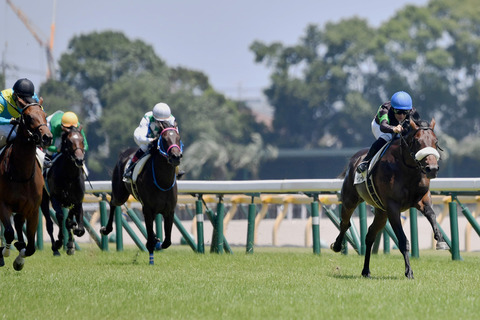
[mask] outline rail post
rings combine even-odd
[[[480,226],[479,224],[466,206],[463,205],[459,200],[457,196],[452,196],[452,200],[455,200],[460,206],[462,210],[462,212],[479,236],[480,236]]]
[[[360,253],[361,255],[365,255],[366,251],[366,246],[365,242],[367,230],[367,223],[366,206],[365,202],[361,202],[359,206],[359,210],[360,228]]]
[[[36,246],[38,250],[42,250],[44,249],[43,236],[43,215],[41,209],[39,209],[39,213],[38,220],[39,220],[37,230],[37,237]]]
[[[450,223],[451,233],[451,248],[452,260],[461,260],[460,254],[459,251],[459,240],[458,221],[457,206],[455,202],[451,201],[449,204]]]
[[[116,250],[119,251],[123,251],[123,238],[122,217],[122,210],[120,206],[119,206],[115,208],[114,216],[115,214],[115,222],[116,238],[115,236],[116,244]]]
[[[200,193],[196,202],[196,213],[197,241],[197,252],[200,253],[204,254],[205,253],[204,244],[204,217],[202,203],[202,196]]]
[[[254,252],[254,243],[255,227],[256,209],[255,202],[254,204],[256,194],[251,194],[251,203],[249,204],[248,215],[247,233],[246,248],[246,253],[249,254],[253,254]]]
[[[409,209],[410,217],[410,221],[411,251],[411,256],[415,258],[419,258],[419,248],[418,237],[417,216],[417,212],[416,208],[411,208]]]
[[[311,204],[312,226],[312,237],[313,249],[313,253],[319,255],[321,250],[320,247],[320,242],[319,221],[319,207],[318,194],[312,194],[311,197],[313,197],[313,201]]]
[[[384,227],[383,232],[383,240],[384,250],[384,254],[389,254],[390,252],[390,237],[386,229]]]
[[[163,239],[163,232],[162,225],[163,217],[161,214],[157,214],[155,217],[155,221],[156,231],[157,238],[162,239]]]

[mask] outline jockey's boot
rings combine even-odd
[[[49,154],[45,154],[44,161],[43,165],[44,169],[49,168],[53,165],[52,164],[53,160]]]
[[[382,138],[379,138],[378,140],[374,142],[370,148],[370,149],[365,157],[362,162],[358,165],[357,170],[358,173],[363,173],[368,167],[370,161],[375,155],[387,142],[387,141]]]
[[[123,176],[123,181],[126,182],[132,179],[133,169],[135,164],[145,153],[142,149],[138,149],[135,154],[131,160],[129,167],[126,170]]]

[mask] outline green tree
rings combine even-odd
[[[253,176],[257,174],[256,169],[243,160],[246,154],[251,154],[253,159],[259,155],[251,153],[252,146],[262,146],[261,132],[265,130],[263,126],[256,124],[250,111],[243,104],[227,99],[212,88],[206,75],[200,72],[183,68],[170,68],[156,55],[151,46],[139,40],[130,40],[121,33],[107,31],[74,37],[70,42],[68,52],[62,55],[59,62],[60,76],[59,81],[49,81],[41,88],[49,107],[47,111],[63,110],[68,106],[75,109],[86,123],[86,131],[90,149],[87,163],[91,171],[93,179],[108,179],[121,151],[127,147],[134,146],[133,133],[145,112],[150,111],[156,103],[163,101],[169,104],[179,124],[182,140],[186,146],[182,163],[191,179],[224,179],[242,176]]]
[[[424,119],[436,118],[437,134],[445,137],[444,141],[457,141],[452,145],[461,146],[464,139],[465,146],[480,133],[480,80],[480,42],[478,30],[480,23],[480,13],[477,0],[432,0],[426,7],[406,6],[378,28],[371,28],[365,20],[357,18],[346,19],[336,23],[328,23],[323,27],[309,25],[297,45],[285,46],[280,43],[265,44],[256,40],[250,47],[256,58],[256,62],[264,64],[271,69],[271,85],[264,91],[274,109],[273,133],[266,141],[281,147],[296,145],[301,141],[305,148],[358,146],[363,148],[373,141],[369,124],[380,104],[389,99],[394,92],[404,90],[411,94],[415,105]]]

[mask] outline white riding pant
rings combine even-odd
[[[380,130],[380,125],[376,123],[375,119],[372,120],[371,125],[372,132],[376,139],[382,138],[383,140],[387,141],[387,142],[392,140],[393,138],[393,134],[391,133],[385,133]]]

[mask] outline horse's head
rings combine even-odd
[[[410,153],[423,173],[430,179],[436,178],[438,173],[439,167],[438,162],[440,158],[440,155],[438,151],[438,140],[434,132],[435,121],[433,118],[430,124],[426,121],[421,121],[415,122],[411,119],[410,122],[411,130],[407,136],[407,142],[409,146]]]
[[[85,157],[85,153],[84,138],[81,132],[82,127],[62,127],[62,134],[61,153],[70,158],[75,164],[78,168],[82,168],[84,163]]]
[[[29,104],[26,104],[21,111],[21,115],[19,119],[19,131],[30,141],[42,147],[48,147],[52,142],[53,136],[50,130],[47,125],[46,116],[42,106],[38,103],[33,103]]]
[[[172,126],[168,126],[163,128],[158,139],[157,146],[158,151],[165,157],[170,164],[174,166],[178,166],[182,157],[183,147],[178,129]]]

